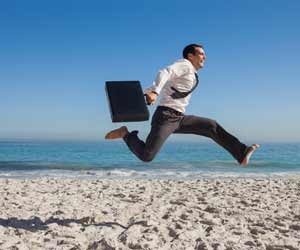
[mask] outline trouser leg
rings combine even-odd
[[[238,139],[229,133],[220,125],[216,121],[211,119],[194,116],[187,115],[183,118],[179,127],[173,133],[178,133],[195,134],[205,136],[210,138],[214,140],[218,144],[228,151],[240,164],[245,157],[245,153],[247,146],[239,141]]]
[[[165,111],[156,110],[153,116],[151,126],[151,130],[145,142],[139,139],[137,135],[138,131],[134,131],[125,136],[124,140],[129,148],[137,157],[143,161],[147,161],[148,162],[152,160],[159,151],[165,141],[169,136],[171,134],[178,128],[180,121],[183,116],[175,116]]]

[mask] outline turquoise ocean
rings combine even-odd
[[[42,177],[73,178],[124,179],[128,178],[141,179],[175,179],[179,180],[209,178],[246,177],[262,177],[300,174],[300,143],[262,143],[260,148],[254,153],[248,167],[241,167],[236,162],[225,150],[212,142],[167,142],[154,160],[149,163],[141,162],[131,153],[123,142],[119,141],[85,142],[39,141],[0,141],[0,178],[38,178]]]

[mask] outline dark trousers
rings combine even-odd
[[[209,137],[225,149],[241,164],[246,152],[247,146],[239,141],[238,139],[224,130],[215,120],[189,115],[185,115],[171,108],[159,106],[153,115],[151,125],[151,130],[145,142],[139,139],[137,135],[138,131],[133,131],[123,138],[129,148],[140,160],[148,162],[152,160],[159,151],[165,141],[171,133],[186,134],[194,134]]]

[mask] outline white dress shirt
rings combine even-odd
[[[170,88],[172,87],[181,92],[185,92],[189,91],[193,88],[197,81],[195,76],[196,70],[190,61],[186,59],[180,59],[171,65],[159,71],[158,75],[150,88],[146,89],[146,91],[153,91],[160,95],[160,99],[159,106],[169,107],[178,111],[184,113],[187,105],[189,104],[189,100],[191,96],[191,94],[183,98],[174,99],[170,96],[175,92]]]

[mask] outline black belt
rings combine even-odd
[[[158,106],[157,109],[160,110],[166,110],[178,116],[183,116],[184,114],[183,113],[169,107],[163,106]]]

